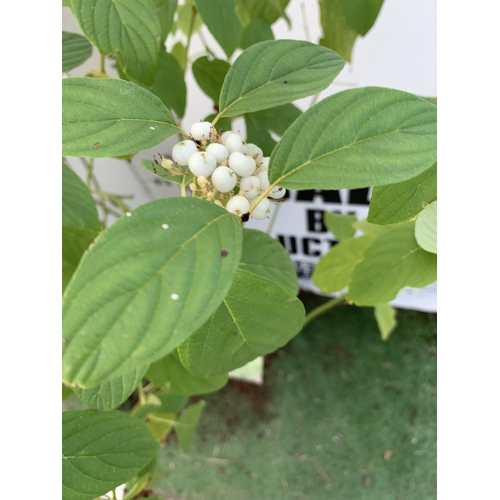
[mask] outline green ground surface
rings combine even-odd
[[[436,316],[425,313],[398,311],[399,325],[386,344],[380,340],[372,309],[341,306],[318,318],[277,354],[268,358],[264,386],[260,387],[234,381],[217,393],[203,396],[207,403],[189,455],[181,452],[172,438],[160,454],[158,462],[165,473],[153,490],[164,499],[195,500],[273,500],[288,499],[423,500],[436,498]],[[325,300],[318,297],[307,297],[304,301],[308,310]]]

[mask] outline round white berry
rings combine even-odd
[[[260,171],[268,171],[268,168],[270,157],[263,157],[261,160]]]
[[[250,176],[255,172],[256,168],[256,164],[254,160],[250,157],[240,152],[236,151],[229,154],[228,164],[231,169],[239,175],[243,177]]]
[[[220,136],[220,138],[223,145],[228,136],[234,133],[230,130],[226,131],[224,131]]]
[[[185,140],[174,145],[172,151],[172,156],[174,161],[181,166],[187,166],[190,156],[198,151],[197,146],[195,142],[189,140]]]
[[[276,187],[273,188],[270,193],[269,196],[274,199],[281,199],[286,193],[286,189],[281,187],[276,186]]]
[[[261,180],[256,176],[252,175],[252,176],[243,177],[240,181],[240,194],[246,197],[247,199],[252,200],[256,198],[260,194]]]
[[[258,162],[262,161],[263,155],[263,151],[259,147],[254,144],[250,143],[247,143],[247,155],[252,157],[255,158],[256,162]]]
[[[228,159],[229,153],[228,149],[222,144],[216,143],[211,143],[206,149],[207,152],[213,155],[216,159],[218,163],[220,163]]]
[[[257,175],[261,182],[261,189],[264,190],[268,188],[269,187],[268,172],[266,171],[262,171],[257,174]]]
[[[226,193],[232,190],[236,185],[237,179],[237,175],[229,168],[224,166],[220,166],[214,169],[212,174],[211,179],[213,185],[219,192]]]
[[[240,216],[244,214],[248,213],[250,206],[249,202],[244,196],[236,195],[229,199],[227,203],[226,208],[228,212],[234,213]]]
[[[188,162],[188,166],[190,171],[196,176],[202,176],[206,177],[210,176],[216,167],[217,163],[215,157],[209,153],[203,152],[196,152],[191,155]]]
[[[266,218],[270,210],[270,201],[266,198],[264,198],[253,210],[251,214],[251,217],[258,220],[262,220]]]
[[[246,144],[243,140],[240,135],[236,133],[232,133],[225,138],[224,145],[228,150],[230,154],[236,152],[247,153],[248,148]]]
[[[196,140],[200,141],[203,137],[208,140],[210,135],[210,131],[213,125],[209,122],[199,122],[193,124],[190,129],[191,136]]]

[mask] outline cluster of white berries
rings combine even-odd
[[[249,212],[251,203],[265,190],[269,187],[268,172],[269,157],[264,157],[261,149],[254,144],[246,143],[238,133],[227,131],[219,135],[210,122],[200,122],[192,125],[190,131],[192,140],[185,140],[176,144],[173,148],[172,153],[173,162],[163,157],[161,166],[173,174],[186,173],[181,167],[187,167],[196,180],[189,185],[194,196],[212,201],[243,218]],[[260,220],[266,218],[270,208],[270,202],[268,198],[263,198],[252,210],[251,217]],[[280,187],[274,187],[268,196],[274,199],[282,199],[287,190]]]

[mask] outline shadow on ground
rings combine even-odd
[[[371,308],[341,306],[318,318],[285,347],[266,360],[265,386],[261,387],[232,381],[218,393],[203,396],[207,403],[189,455],[180,451],[172,439],[160,453],[159,462],[164,474],[153,490],[166,500],[279,500],[283,499],[338,500],[420,500],[436,498],[436,315],[399,310],[399,325],[388,342],[381,342]],[[309,310],[326,299],[306,295],[304,302]]]

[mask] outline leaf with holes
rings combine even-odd
[[[149,365],[144,365],[130,372],[118,377],[106,381],[95,387],[88,389],[83,389],[74,387],[73,391],[78,397],[82,401],[92,408],[103,411],[108,411],[117,407],[126,400],[134,391],[146,372]]]
[[[83,254],[102,229],[98,216],[96,205],[87,187],[76,173],[63,163],[62,168],[62,264],[63,292],[69,282],[79,263]]]
[[[437,256],[422,249],[415,239],[414,233],[415,223],[409,222],[391,227],[375,238],[365,251],[361,262],[356,266],[349,284],[347,299],[358,305],[370,306],[393,301],[401,289],[408,287],[420,288],[432,283],[437,279]]]
[[[352,189],[400,182],[418,175],[432,166],[436,161],[437,154],[436,135],[436,106],[412,94],[398,90],[375,87],[366,87],[343,91],[328,97],[303,113],[286,131],[272,153],[269,165],[269,182],[290,189]],[[308,143],[312,147],[303,147]]]
[[[66,72],[79,66],[89,59],[92,54],[92,47],[86,38],[78,34],[62,31],[62,73]]]
[[[336,53],[328,49],[306,41],[290,40],[271,40],[258,43],[245,50],[234,62],[227,74],[221,91],[219,108],[221,116],[234,116],[286,104],[298,99],[312,95],[325,89],[341,71],[345,61]]]
[[[203,324],[220,304],[230,287],[241,256],[242,229],[240,219],[215,204],[195,198],[167,198],[147,203],[134,210],[129,217],[123,216],[100,234],[91,250],[84,255],[80,266],[63,297],[63,333],[66,341],[63,345],[63,379],[67,384],[88,388],[162,358]]]
[[[161,26],[153,0],[73,0],[73,10],[82,30],[86,36],[99,50],[102,55],[115,55],[117,63],[125,73],[135,80],[147,85],[153,85],[160,47],[161,33]]]
[[[97,158],[129,155],[152,147],[179,131],[173,116],[158,97],[147,90],[133,83],[117,79],[101,79],[84,77],[64,78],[62,82],[63,94],[62,104],[63,116],[62,130],[63,134],[63,156],[75,156]]]
[[[437,199],[437,163],[432,166],[421,174],[406,181],[387,185],[374,187],[372,193],[367,220],[372,223],[377,224],[394,224],[409,221],[419,214],[424,208],[423,203],[429,204]]]
[[[90,500],[104,494],[132,478],[153,459],[161,446],[142,421],[123,412],[115,411],[103,412],[92,410],[62,412],[62,447],[63,451],[62,474],[63,483],[62,487],[64,500]]]
[[[227,372],[244,365],[255,358],[272,352],[284,345],[300,331],[305,318],[304,307],[300,301],[274,282],[248,271],[239,269],[236,274],[233,284],[220,306],[206,323],[178,347],[179,356],[184,366],[195,375],[205,377]]]

